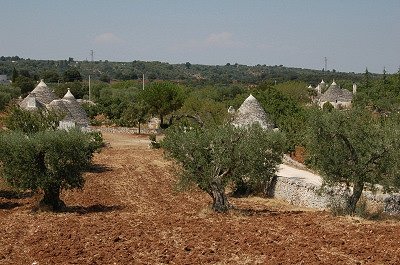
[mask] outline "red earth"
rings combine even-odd
[[[66,211],[61,213],[37,212],[33,210],[41,195],[21,194],[12,193],[0,184],[0,264],[194,264],[400,264],[400,223],[394,220],[380,221],[370,221],[347,217],[334,217],[328,212],[296,208],[280,201],[258,197],[246,198],[229,198],[235,209],[226,214],[218,214],[211,211],[209,205],[211,201],[208,195],[196,189],[185,192],[177,192],[174,187],[177,176],[173,163],[164,159],[162,150],[148,149],[148,136],[117,134],[104,134],[104,138],[111,144],[94,157],[94,162],[101,168],[95,172],[85,173],[86,185],[82,191],[63,191],[62,198],[67,205]]]

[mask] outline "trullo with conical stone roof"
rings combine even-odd
[[[59,127],[63,129],[67,129],[72,127],[76,127],[87,130],[89,124],[89,120],[85,111],[80,104],[75,98],[69,88],[65,95],[62,99],[58,99],[56,95],[50,90],[43,80],[42,79],[38,85],[35,88],[26,98],[22,100],[20,104],[19,104],[21,108],[32,111],[40,109],[44,109],[53,110],[58,112],[64,115],[63,121],[60,121]]]
[[[254,96],[250,94],[250,95],[242,104],[237,111],[235,111],[233,120],[232,125],[239,127],[243,127],[250,126],[257,123],[264,129],[271,130],[275,127],[268,117],[267,114],[258,101]]]

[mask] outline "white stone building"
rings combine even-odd
[[[30,94],[20,102],[20,107],[27,110],[35,110],[42,109],[53,110],[59,113],[65,117],[60,121],[59,128],[66,129],[76,127],[86,130],[89,125],[89,120],[85,111],[80,104],[69,90],[62,99],[59,99],[48,87],[42,80],[40,82]]]
[[[353,97],[356,92],[357,88],[356,84],[353,84],[353,93],[346,89],[342,88],[336,84],[335,80],[327,89],[327,86],[323,79],[315,88],[311,86],[308,87],[316,90],[317,96],[313,99],[314,103],[318,104],[322,108],[325,103],[328,102],[332,104],[334,108],[343,109],[352,108],[352,103]]]

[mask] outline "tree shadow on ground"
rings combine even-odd
[[[32,197],[34,193],[31,191],[24,191],[6,190],[0,190],[0,198],[11,199],[19,199]]]
[[[0,209],[4,209],[9,210],[20,206],[23,204],[12,202],[1,202],[0,205]]]
[[[108,167],[107,165],[101,164],[93,164],[88,170],[88,172],[93,173],[101,173],[105,172],[112,171],[112,168]]]
[[[267,209],[261,209],[241,208],[236,208],[236,207],[232,209],[232,210],[240,215],[247,216],[274,216],[283,214],[288,215],[295,215],[304,213],[305,211],[298,210],[290,211],[273,210]]]
[[[96,205],[86,206],[69,206],[65,207],[62,212],[71,213],[85,214],[96,213],[102,213],[116,211],[122,210],[125,206],[117,205],[109,205],[111,206],[99,204],[94,204]]]

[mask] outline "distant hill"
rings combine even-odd
[[[223,66],[217,65],[208,65],[192,64],[188,62],[180,64],[171,64],[163,62],[154,61],[150,62],[144,61],[120,62],[100,61],[74,61],[72,57],[67,60],[40,60],[24,59],[17,56],[8,57],[0,56],[0,74],[5,74],[10,78],[14,67],[19,71],[27,72],[33,77],[37,79],[57,79],[61,80],[65,71],[70,68],[76,68],[80,73],[83,79],[87,79],[90,74],[92,79],[109,80],[124,80],[141,79],[144,73],[147,80],[168,80],[193,84],[226,84],[239,83],[248,85],[257,84],[264,82],[282,82],[292,80],[298,80],[315,85],[323,79],[329,82],[334,79],[339,80],[345,80],[355,82],[359,82],[362,77],[362,73],[348,73],[332,71],[316,70],[288,67],[281,65],[267,66],[269,65],[260,65],[250,66],[238,64],[227,64]],[[57,80],[51,80],[52,83]]]

